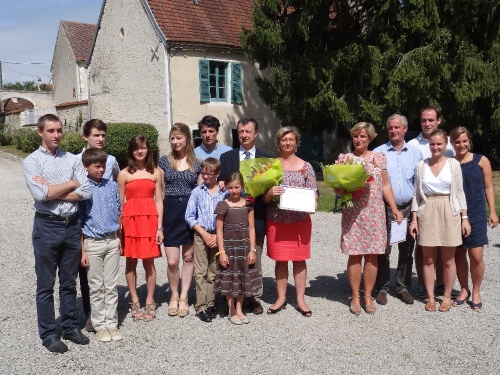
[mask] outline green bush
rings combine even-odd
[[[9,129],[9,125],[7,124],[0,124],[0,145],[3,146],[7,146],[12,144],[13,142],[13,138],[12,133]]]
[[[23,137],[21,141],[21,148],[20,148],[23,152],[30,153],[34,151],[39,147],[41,143],[41,139],[36,130],[30,129],[26,129],[28,130]]]
[[[33,152],[40,146],[41,142],[40,137],[35,129],[21,128],[23,129],[16,129],[12,131],[13,145],[18,149],[24,152],[29,153]]]
[[[79,154],[83,149],[86,143],[81,133],[67,132],[62,134],[63,136],[59,146],[62,150],[70,152],[74,154]]]
[[[154,153],[155,161],[158,161],[158,132],[155,127],[149,124],[135,123],[107,123],[106,152],[116,157],[117,161],[122,169],[127,165],[127,156],[126,158],[128,143],[130,138],[138,134],[144,135],[148,139]]]

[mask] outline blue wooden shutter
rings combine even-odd
[[[233,62],[231,64],[231,70],[232,74],[231,81],[231,88],[232,92],[231,99],[232,104],[242,104],[242,67],[241,63]]]
[[[205,103],[210,101],[210,95],[209,72],[209,60],[199,60],[199,80],[200,102]]]

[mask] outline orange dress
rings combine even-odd
[[[128,257],[142,259],[157,257],[161,256],[160,246],[155,242],[158,223],[158,213],[156,207],[154,198],[155,188],[155,182],[150,179],[137,179],[129,182],[125,185],[125,196],[126,200],[122,212],[122,219],[125,241],[123,256]]]

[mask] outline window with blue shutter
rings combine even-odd
[[[229,102],[229,92],[231,95],[231,104],[242,104],[242,68],[241,63],[236,62],[232,62],[230,72],[232,76],[229,77],[229,63],[224,61],[210,60],[199,60],[199,79],[200,103],[219,102]],[[231,87],[229,89],[229,78],[231,83]]]
[[[199,84],[200,98],[200,102],[205,103],[210,101],[210,95],[209,72],[209,60],[199,60],[199,78],[200,82]]]
[[[209,75],[210,97],[210,102],[223,102],[227,101],[227,73],[228,63],[219,61],[209,61]]]
[[[242,104],[242,67],[241,63],[233,62],[231,64],[231,70],[232,74],[231,85],[232,92],[231,97],[231,102],[234,104]]]

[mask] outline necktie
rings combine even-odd
[[[244,160],[246,160],[250,159],[251,154],[250,153],[249,151],[244,151],[244,156],[245,154]]]

